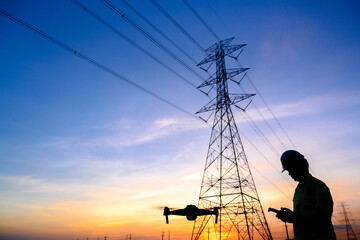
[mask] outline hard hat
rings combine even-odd
[[[299,163],[299,161],[306,161],[303,155],[297,151],[293,150],[287,150],[282,154],[280,159],[283,167],[282,172],[284,172],[290,164]]]

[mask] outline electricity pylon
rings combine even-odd
[[[350,218],[349,220],[345,205],[344,203],[341,203],[342,211],[343,211],[342,214],[344,218],[344,222],[346,227],[347,235],[347,240],[357,240],[356,236],[351,224],[350,223]]]
[[[216,85],[217,96],[196,113],[201,113],[211,111],[215,112],[208,151],[198,203],[198,207],[204,209],[218,207],[219,211],[218,224],[215,224],[214,216],[204,216],[198,217],[195,221],[192,234],[192,240],[202,239],[206,238],[206,234],[202,234],[206,226],[210,227],[211,231],[210,237],[217,240],[236,239],[262,239],[271,240],[272,238],[260,201],[240,137],[231,108],[231,106],[256,94],[229,94],[228,89],[228,80],[238,74],[246,72],[249,68],[238,68],[226,69],[225,62],[225,57],[243,48],[246,44],[236,45],[229,45],[234,38],[230,38],[215,44],[206,50],[209,55],[197,65],[216,62],[216,74],[202,83],[199,88]]]

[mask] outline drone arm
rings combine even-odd
[[[172,215],[185,216],[187,215],[187,212],[183,209],[176,209],[178,210],[173,210],[169,212],[169,215]]]
[[[219,223],[218,222],[218,219],[219,211],[218,207],[215,207],[214,210],[215,220],[215,224]]]
[[[164,215],[166,218],[166,224],[170,224],[169,223],[168,215],[170,214],[170,211],[168,207],[165,207],[164,210]]]

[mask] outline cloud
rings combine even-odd
[[[0,176],[0,181],[6,182],[9,184],[21,185],[30,186],[34,186],[39,185],[42,181],[38,179],[36,179],[31,176]]]
[[[100,148],[105,147],[116,148],[129,147],[139,145],[144,143],[151,142],[164,137],[192,130],[203,128],[207,126],[199,121],[177,118],[165,118],[161,119],[158,119],[150,123],[145,122],[139,126],[135,126],[135,123],[131,124],[127,121],[121,120],[113,123],[107,124],[102,127],[94,127],[100,132],[97,137],[88,138],[82,137],[68,137],[56,139],[50,143],[50,145],[65,149],[83,147],[89,147]],[[123,122],[127,122],[125,126],[122,125]],[[110,133],[107,131],[112,130]]]
[[[78,183],[66,181],[57,182],[52,180],[37,178],[33,176],[25,175],[18,175],[14,176],[0,176],[0,185],[2,189],[3,193],[8,197],[0,199],[3,203],[6,199],[7,204],[13,204],[17,203],[26,204],[30,204],[36,202],[51,202],[56,201],[62,199],[70,199],[74,193],[78,193],[78,191],[86,186],[86,183]],[[22,195],[22,198],[17,197]]]
[[[182,180],[186,181],[190,181],[197,180],[201,181],[202,175],[203,175],[203,171],[199,172],[193,172],[188,174],[181,177]]]
[[[61,149],[66,149],[93,148],[91,149],[108,148],[119,149],[128,147],[132,147],[151,142],[188,131],[191,131],[210,127],[200,121],[193,119],[169,117],[168,118],[156,119],[151,122],[145,122],[135,123],[128,119],[123,119],[91,128],[97,133],[90,136],[72,136],[55,139],[48,144]],[[353,97],[343,94],[331,94],[311,97],[294,102],[290,102],[279,105],[270,106],[272,111],[278,119],[299,116],[313,115],[320,114],[334,108],[354,101]],[[266,107],[262,105],[255,108],[250,106],[245,114],[254,122],[272,119],[273,117]],[[235,117],[238,123],[246,123],[242,112],[235,112]]]
[[[279,105],[270,106],[271,110],[278,119],[288,117],[309,115],[318,114],[325,112],[330,109],[352,102],[354,102],[354,97],[349,96],[344,94],[333,94],[329,95],[313,96],[294,102],[289,102]],[[252,109],[251,104],[247,113],[253,121],[262,121],[263,119],[261,115],[266,119],[272,119],[273,117],[266,107],[257,107],[260,113],[260,115],[256,109]],[[243,117],[239,117],[235,119],[243,119]],[[245,119],[240,121],[245,122]]]

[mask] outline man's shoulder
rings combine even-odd
[[[326,184],[322,181],[314,177],[313,176],[310,182],[309,181],[308,187],[309,191],[314,193],[315,192],[322,192],[329,193],[330,191],[330,190]]]
[[[321,180],[312,176],[313,175],[309,175],[311,176],[311,179],[310,184],[313,185],[322,186],[326,186],[326,184]]]
[[[304,180],[301,184],[300,188],[305,190],[305,189],[309,190],[324,189],[328,189],[328,188],[324,182],[319,179],[314,177],[310,174],[304,179]]]

